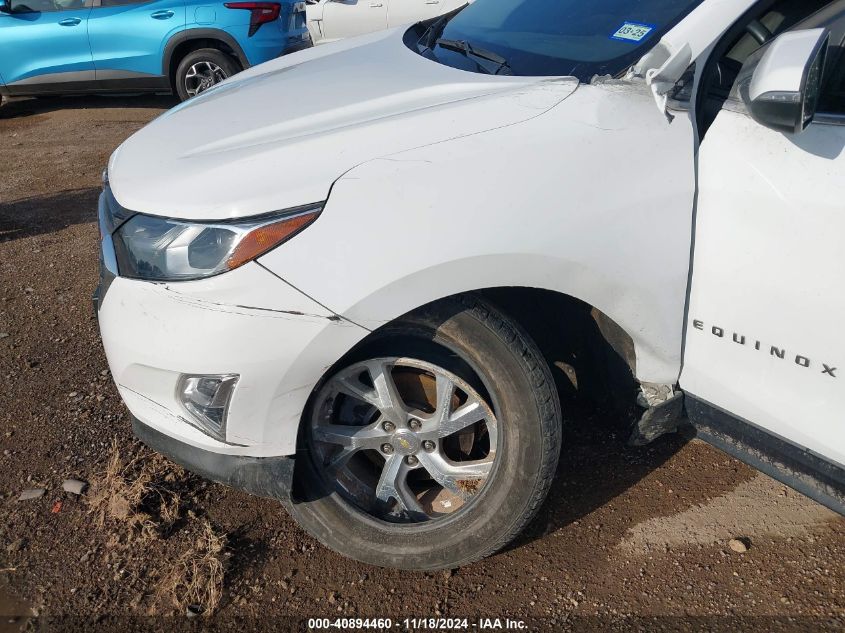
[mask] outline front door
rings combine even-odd
[[[33,94],[83,88],[94,79],[94,70],[87,32],[90,5],[84,0],[11,0],[11,13],[0,13],[0,71],[11,94]]]
[[[739,100],[728,99],[703,138],[699,156],[699,190],[684,362],[680,383],[687,393],[792,444],[845,465],[845,334],[845,195],[845,71],[843,49],[845,34],[845,2],[840,1],[794,28],[831,28],[826,87],[817,118],[800,134],[782,134],[755,123]]]
[[[165,45],[170,38],[186,28],[186,9],[184,0],[96,0],[89,21],[89,36],[98,83],[113,81],[126,85],[134,82],[140,89],[153,87],[148,82],[162,81],[162,89],[169,89],[168,83],[162,79],[165,73],[162,65]]]
[[[389,27],[393,27],[429,19],[450,11],[466,4],[466,0],[389,0],[389,10],[388,17]]]
[[[354,36],[381,30],[387,28],[387,10],[388,0],[332,0],[326,3],[323,13],[323,27],[324,39],[330,40]]]

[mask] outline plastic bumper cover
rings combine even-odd
[[[122,398],[134,417],[157,431],[201,450],[230,455],[265,457],[295,454],[300,419],[312,388],[331,365],[367,334],[366,330],[341,319],[254,263],[207,280],[169,284],[158,284],[115,277],[109,285],[107,294],[100,287],[98,313],[102,340],[114,379]],[[178,381],[183,374],[201,375],[236,374],[240,377],[229,404],[223,441],[195,428],[177,393]]]
[[[133,416],[133,431],[137,438],[149,447],[190,471],[213,481],[257,495],[278,500],[289,508],[291,501],[291,491],[295,461],[293,457],[268,457],[260,458],[236,455],[228,455],[207,451],[177,440],[146,425]]]

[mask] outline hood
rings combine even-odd
[[[403,44],[402,31],[392,30],[314,48],[269,62],[231,78],[206,93],[168,111],[128,139],[113,155],[108,166],[112,191],[120,204],[134,211],[180,218],[209,220],[249,216],[325,200],[334,181],[346,171],[368,160],[534,118],[566,98],[578,87],[575,78],[499,77],[457,70],[423,58]]]

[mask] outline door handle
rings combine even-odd
[[[75,26],[80,24],[82,20],[79,18],[74,17],[72,18],[68,18],[61,20],[58,24],[62,26]]]
[[[383,7],[383,3],[381,2],[370,2],[370,5],[368,5],[372,8],[376,8]]]
[[[163,20],[171,18],[176,14],[170,10],[160,10],[162,11],[157,11],[151,14],[152,19]]]
[[[441,0],[426,0],[425,4],[439,4],[439,1]]]

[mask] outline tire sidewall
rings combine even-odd
[[[532,382],[538,371],[549,373],[536,348],[527,357],[515,351],[513,344],[490,326],[489,320],[499,321],[503,318],[490,306],[474,302],[469,310],[464,306],[457,313],[451,306],[434,307],[380,331],[376,338],[418,338],[432,341],[468,364],[483,383],[498,421],[499,443],[494,467],[489,479],[471,505],[450,517],[428,523],[405,526],[383,522],[371,517],[355,507],[334,490],[328,490],[307,451],[298,455],[299,477],[311,487],[313,501],[294,504],[292,513],[303,527],[331,548],[358,560],[382,566],[421,569],[453,567],[482,557],[502,547],[524,523],[538,486],[544,486],[550,451],[554,454],[553,473],[559,451],[560,433],[549,430],[549,403]],[[546,389],[553,383],[546,374]],[[557,405],[555,424],[560,425]]]

